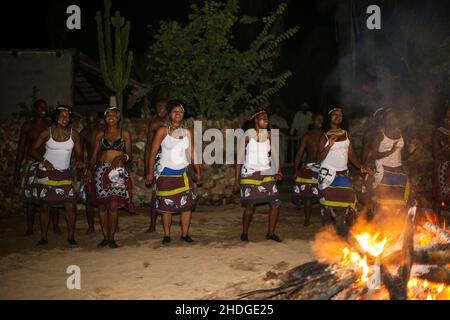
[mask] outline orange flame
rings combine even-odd
[[[380,256],[383,251],[387,241],[387,240],[386,236],[382,241],[377,241],[377,240],[380,235],[380,233],[376,233],[373,237],[367,232],[360,235],[355,235],[355,237],[358,241],[364,251],[367,252],[374,257],[376,257]]]
[[[436,283],[421,279],[417,278],[411,278],[408,282],[407,286],[408,294],[408,298],[414,300],[450,300],[450,286],[446,286],[445,284],[441,283]]]

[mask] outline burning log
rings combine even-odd
[[[402,265],[398,268],[398,275],[394,277],[389,272],[387,268],[382,263],[380,267],[382,281],[390,293],[390,300],[407,300],[407,284],[411,273],[411,269],[414,261],[414,240],[415,218],[415,207],[411,207],[408,213],[401,254]]]
[[[430,232],[431,232],[437,236],[441,241],[446,243],[450,243],[450,234],[446,231],[438,226],[427,221],[421,226],[425,229]]]
[[[338,294],[333,297],[332,296],[332,300],[355,300],[362,297],[368,293],[369,289],[365,286],[349,286]]]
[[[284,284],[292,283],[293,282],[315,276],[324,273],[327,268],[329,268],[329,265],[321,263],[317,261],[312,261],[299,266],[292,269],[287,272],[281,279]]]
[[[450,243],[446,244],[435,244],[421,247],[417,247],[416,246],[415,251],[419,252],[424,251],[430,252],[428,251],[441,251],[450,250]]]
[[[415,263],[422,264],[428,264],[445,265],[450,263],[450,250],[445,250],[427,251],[422,250],[418,251],[414,251],[414,259]]]
[[[350,286],[358,279],[357,275],[353,272],[348,273],[343,277],[338,276],[329,265],[324,264],[314,261],[295,268],[289,271],[283,278],[284,284],[275,288],[252,291],[240,295],[237,299],[261,299],[268,300],[272,299],[309,300],[326,300],[330,299],[337,294]]]
[[[354,274],[341,279],[335,275],[331,275],[319,284],[315,284],[311,287],[310,285],[306,287],[301,290],[295,290],[289,294],[289,299],[294,300],[328,300],[354,283],[358,279],[357,275]]]
[[[450,284],[450,271],[448,268],[442,267],[432,267],[428,272],[424,274],[418,275],[419,278],[425,279],[434,282],[440,283],[444,283],[448,285]]]
[[[331,274],[331,269],[329,265],[324,264],[314,261],[299,266],[288,271],[285,276],[281,279],[283,283],[281,286],[275,288],[258,290],[253,291],[241,294],[238,299],[287,299],[289,292],[292,292],[294,288],[304,287],[307,283],[312,282],[319,281],[320,278]]]

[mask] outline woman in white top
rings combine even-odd
[[[38,243],[39,246],[48,244],[47,236],[49,221],[49,207],[64,206],[66,211],[66,218],[68,230],[68,244],[75,247],[77,244],[74,238],[75,226],[75,218],[74,205],[76,201],[73,186],[73,174],[70,167],[71,157],[73,149],[75,149],[76,163],[77,173],[80,177],[83,164],[80,140],[78,132],[70,127],[71,115],[70,107],[60,106],[53,111],[52,118],[55,124],[42,132],[31,149],[31,156],[41,163],[36,169],[32,177],[33,181],[31,186],[30,193],[25,195],[35,201],[35,203],[41,206],[40,213],[41,239]],[[46,151],[43,157],[39,152],[39,148],[45,143]]]
[[[156,195],[155,208],[156,212],[162,214],[162,218],[164,233],[163,244],[169,244],[171,241],[170,231],[171,233],[172,214],[181,213],[181,227],[182,231],[181,240],[190,243],[194,241],[189,234],[189,228],[193,209],[195,208],[197,195],[193,177],[190,170],[188,170],[191,163],[195,170],[195,180],[196,184],[202,184],[202,178],[199,165],[194,160],[196,156],[194,149],[193,130],[185,127],[184,118],[186,109],[182,102],[176,100],[172,100],[167,103],[169,115],[169,122],[157,130],[152,143],[151,148],[148,167],[148,173],[145,181],[148,186],[156,179]],[[154,167],[157,155],[161,148],[161,158],[159,164],[159,176],[154,177],[155,169]]]
[[[356,210],[356,195],[349,177],[348,164],[349,160],[355,166],[363,172],[373,172],[362,164],[353,149],[351,136],[347,131],[342,129],[343,113],[341,108],[334,108],[328,113],[330,117],[330,129],[320,138],[319,145],[318,160],[321,164],[321,168],[319,174],[319,182],[322,224],[335,224],[340,235],[346,236],[349,228],[354,222]]]
[[[272,160],[279,157],[278,150],[271,150],[272,137],[269,129],[269,120],[267,112],[263,109],[259,109],[254,112],[244,128],[249,127],[245,132],[244,138],[239,146],[238,159],[236,166],[234,192],[240,192],[241,201],[245,208],[243,215],[243,230],[241,236],[241,241],[248,241],[248,231],[257,204],[269,204],[270,208],[269,213],[269,218],[268,231],[266,235],[266,239],[278,242],[282,241],[275,231],[279,215],[279,210],[281,202],[276,182],[282,179],[281,167],[276,168]],[[272,171],[277,168],[276,172]]]
[[[383,127],[373,140],[371,154],[376,166],[376,172],[374,178],[373,189],[374,187],[375,198],[378,209],[393,207],[399,208],[407,206],[410,196],[410,187],[409,180],[403,168],[403,161],[411,156],[416,151],[416,143],[411,143],[406,145],[399,127],[397,118],[392,109],[388,109],[384,112],[383,119]]]

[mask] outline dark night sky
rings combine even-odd
[[[291,69],[294,75],[289,81],[287,86],[281,91],[278,99],[290,109],[295,108],[305,100],[313,105],[329,103],[334,97],[327,97],[325,102],[322,88],[325,84],[325,80],[336,67],[339,56],[339,50],[335,35],[335,17],[337,0],[289,0],[285,23],[285,27],[300,26],[300,32],[284,46],[280,65],[281,69]],[[2,48],[77,48],[97,61],[97,47],[95,13],[103,8],[103,0],[55,0],[21,1],[17,0],[12,2],[2,2],[2,19],[0,19],[0,30],[2,30]],[[112,13],[118,9],[131,23],[130,47],[137,55],[142,54],[151,43],[153,30],[158,26],[158,21],[168,19],[186,21],[190,0],[139,1],[135,0],[112,0]],[[277,0],[240,0],[241,13],[255,16],[265,16],[276,7]],[[443,17],[449,8],[449,1],[393,0],[387,3],[398,3],[407,8],[414,6],[431,7]],[[65,25],[67,16],[66,9],[69,4],[78,4],[82,9],[82,30],[67,30]],[[384,0],[374,0],[374,4]],[[358,0],[357,5],[363,3]],[[333,87],[327,91],[334,91]],[[421,13],[421,8],[416,10]]]
[[[52,48],[62,46],[66,48],[70,47],[79,49],[96,59],[97,52],[96,23],[94,19],[97,11],[103,9],[103,0],[40,0],[38,1],[21,1],[9,2],[2,10],[4,14],[1,20],[1,28],[5,33],[6,37],[2,39],[2,47],[11,48]],[[177,0],[155,1],[135,1],[113,0],[111,13],[118,9],[132,23],[130,43],[133,50],[141,52],[147,47],[151,39],[151,30],[146,26],[156,24],[159,19],[175,19],[179,20],[185,17],[188,7],[188,1]],[[72,4],[79,5],[81,9],[81,30],[67,30],[66,25],[66,7]],[[57,40],[52,42],[52,38]]]
[[[2,4],[4,14],[0,22],[0,26],[3,32],[1,48],[51,48],[61,46],[78,48],[93,57],[97,56],[96,24],[94,18],[97,11],[103,9],[103,0],[41,0],[37,1],[18,1]],[[121,0],[112,0],[112,15],[114,10],[120,10],[123,16],[131,21],[131,33],[130,46],[137,52],[143,52],[151,42],[152,32],[152,26],[157,27],[160,20],[171,19],[185,22],[189,8],[189,1],[184,0],[144,1],[133,0],[129,1]],[[333,23],[333,17],[326,13],[322,14],[318,12],[314,1],[290,1],[287,15],[288,25],[301,25],[301,33],[309,33],[316,25]],[[67,30],[65,24],[67,16],[66,9],[69,4],[76,4],[80,6],[82,13],[82,30]],[[257,15],[253,6],[254,1],[248,0],[240,0],[241,12],[252,15]],[[277,1],[268,0],[266,5],[262,5],[257,11],[263,10],[262,14],[267,14],[276,7]],[[52,42],[52,38],[57,40]]]

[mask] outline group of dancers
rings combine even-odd
[[[47,109],[46,101],[38,100],[34,105],[34,119],[24,124],[22,128],[15,175],[15,183],[19,185],[22,160],[30,156],[23,184],[23,196],[27,207],[28,225],[27,234],[32,234],[34,209],[39,206],[41,237],[38,246],[48,245],[48,229],[50,217],[57,207],[64,207],[68,230],[68,244],[75,247],[75,204],[82,199],[86,204],[88,232],[94,232],[94,208],[98,207],[99,217],[103,238],[98,247],[118,248],[114,237],[118,226],[118,209],[126,209],[133,214],[132,181],[126,165],[132,161],[132,134],[120,127],[121,113],[117,107],[109,107],[104,111],[105,125],[101,125],[95,111],[88,114],[86,128],[79,133],[71,127],[72,111],[68,106],[57,107],[52,113],[52,123],[46,119]],[[410,184],[402,162],[412,155],[417,147],[416,141],[405,142],[395,112],[391,109],[378,109],[365,132],[360,156],[355,152],[351,134],[342,128],[344,113],[342,108],[333,108],[328,113],[329,126],[323,131],[324,115],[313,114],[310,130],[301,138],[295,161],[295,182],[292,199],[297,205],[305,205],[305,226],[310,223],[312,204],[319,201],[323,225],[333,224],[344,237],[355,220],[359,201],[371,212],[388,207],[405,208],[410,200]],[[198,199],[197,186],[202,184],[203,177],[195,149],[193,129],[186,125],[186,106],[179,100],[159,100],[156,107],[156,117],[149,123],[144,158],[145,183],[149,188],[151,217],[148,232],[155,231],[157,215],[161,215],[164,233],[162,244],[171,243],[172,214],[181,214],[181,240],[190,243],[194,242],[189,233],[192,215]],[[283,178],[280,164],[273,172],[273,161],[280,157],[273,145],[268,112],[259,107],[246,122],[244,138],[238,148],[243,158],[236,162],[234,191],[239,192],[244,208],[241,241],[249,241],[249,228],[257,205],[269,205],[267,239],[279,242],[283,240],[275,233],[282,203],[277,185]],[[364,178],[365,197],[356,197],[349,169],[349,161],[356,167]],[[443,130],[446,140],[446,153],[439,156],[447,157],[450,126],[450,114],[448,112]],[[73,184],[76,179],[81,180],[81,188],[77,193]],[[75,156],[75,168],[70,167],[72,152]],[[434,140],[442,144],[443,138],[438,135]]]

